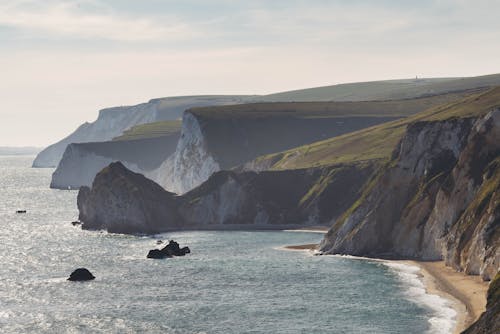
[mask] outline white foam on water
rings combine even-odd
[[[456,325],[457,317],[457,313],[453,307],[451,301],[438,295],[428,293],[422,280],[419,275],[420,269],[419,267],[401,263],[383,261],[384,265],[395,271],[398,277],[408,288],[405,292],[409,299],[433,311],[433,316],[428,320],[430,325],[428,333],[437,334],[452,333]]]

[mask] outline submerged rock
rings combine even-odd
[[[77,226],[83,224],[79,221],[74,221],[70,223],[74,226]]]
[[[27,212],[26,210],[17,210],[16,213],[19,214],[23,214]]]
[[[87,281],[95,279],[95,277],[88,269],[84,268],[79,268],[77,269],[71,273],[70,277],[66,280],[73,281]]]

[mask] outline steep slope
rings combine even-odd
[[[380,170],[366,186],[360,199],[337,220],[320,245],[324,253],[337,253],[379,257],[384,256],[432,260],[445,259],[446,263],[468,274],[480,275],[486,280],[491,279],[499,269],[500,261],[499,240],[500,212],[499,190],[500,170],[500,108],[496,108],[484,116],[453,118],[437,121],[422,121],[410,124],[404,136],[397,147],[390,162]]]
[[[108,108],[100,111],[97,120],[91,123],[84,123],[80,127],[67,137],[56,143],[46,148],[38,154],[33,163],[33,167],[56,167],[58,164],[67,146],[72,143],[95,142],[107,141],[122,134],[125,130],[129,129],[135,125],[166,120],[174,120],[180,118],[184,110],[192,107],[201,106],[242,103],[253,97],[248,96],[189,96],[185,97],[174,97],[149,100],[149,102],[133,106]]]
[[[302,168],[308,168],[314,166],[326,166],[339,163],[347,163],[357,161],[367,161],[377,159],[388,160],[397,144],[403,136],[409,124],[420,121],[442,120],[459,117],[476,117],[482,115],[498,106],[500,97],[500,88],[495,88],[469,95],[449,103],[436,106],[409,117],[336,137],[295,148],[285,151],[259,157],[248,164],[247,168],[255,170],[280,170]]]
[[[240,105],[198,108],[187,110],[183,117],[182,134],[175,154],[159,170],[159,183],[171,192],[183,193],[192,189],[206,180],[213,173],[219,170],[227,170],[249,161],[261,155],[276,152],[347,133],[411,115],[431,107],[459,99],[472,93],[469,92],[454,94],[447,94],[431,97],[414,99],[370,102],[320,102],[298,103],[259,103]]]

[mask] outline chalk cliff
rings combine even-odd
[[[282,151],[321,140],[338,136],[375,125],[409,116],[433,106],[459,99],[466,93],[460,93],[405,100],[358,102],[320,102],[298,103],[253,103],[241,105],[195,108],[187,110],[183,116],[181,135],[175,154],[166,161],[158,170],[157,181],[167,190],[181,194],[189,191],[208,179],[211,174],[220,170],[229,170],[263,155]],[[252,167],[248,164],[247,169]]]
[[[467,273],[480,275],[487,280],[493,278],[499,268],[500,260],[499,240],[500,210],[500,109],[495,109],[482,118],[458,118],[439,121],[424,121],[410,124],[405,135],[394,152],[393,159],[378,171],[364,188],[362,197],[335,222],[321,244],[321,250],[327,253],[336,253],[366,256],[384,256],[433,260],[444,259],[447,264]]]
[[[78,127],[73,133],[60,141],[46,148],[38,154],[33,163],[33,167],[56,167],[62,157],[67,145],[74,143],[97,142],[107,141],[122,134],[125,130],[129,129],[135,125],[149,123],[166,120],[174,120],[180,118],[184,110],[192,107],[214,105],[242,103],[251,98],[250,96],[187,96],[185,97],[174,97],[154,99],[146,103],[139,104],[134,106],[128,106],[108,108],[100,110],[97,120],[91,123],[87,122]]]
[[[170,156],[174,153],[179,137],[180,133],[178,132],[165,136],[135,140],[127,140],[87,143],[80,143],[68,145],[61,160],[52,176],[50,187],[58,189],[77,189],[82,186],[90,186],[92,183],[97,173],[114,161],[120,161],[131,170],[148,176],[153,179],[156,177],[156,169]]]

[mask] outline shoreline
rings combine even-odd
[[[418,275],[425,288],[426,293],[432,295],[436,295],[445,299],[450,302],[451,306],[456,312],[455,324],[452,333],[459,334],[476,321],[485,310],[486,306],[486,296],[489,283],[483,281],[479,276],[469,275],[456,271],[450,267],[445,266],[444,261],[392,260],[369,258],[358,258],[368,260],[402,264],[419,268]],[[283,246],[282,249],[293,251],[313,251],[317,250],[318,244],[307,244],[303,245],[293,245]]]
[[[419,261],[409,260],[404,262],[419,267],[421,276],[426,289],[427,293],[438,295],[451,301],[453,307],[457,313],[456,322],[453,333],[456,334],[460,333],[467,328],[480,317],[486,308],[486,296],[489,284],[488,282],[484,282],[479,276],[469,275],[456,271],[450,267],[445,266],[444,261]]]

